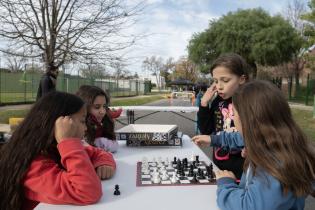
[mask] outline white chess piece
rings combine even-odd
[[[173,174],[170,181],[173,183],[176,183],[177,181],[176,172],[173,172]]]
[[[144,156],[142,159],[142,164],[144,164],[148,163],[148,161],[147,157]]]
[[[162,178],[163,182],[164,181],[168,179],[167,171],[163,171]]]
[[[161,180],[158,173],[154,173],[153,176],[153,181],[152,179],[153,183],[157,184],[161,182]]]
[[[169,161],[168,156],[165,161],[165,165],[168,166],[169,165]]]
[[[195,161],[195,155],[192,151],[190,159],[191,162]]]

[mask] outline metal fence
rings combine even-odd
[[[60,73],[57,80],[57,90],[71,93],[75,93],[81,85],[85,84],[98,86],[107,91],[112,97],[130,96],[143,95],[149,93],[151,84],[147,81],[133,80],[116,80],[109,78],[103,78],[99,79],[93,78],[85,78],[75,75],[71,75]],[[37,91],[42,74],[39,73],[11,72],[0,71],[0,105],[6,104],[29,103],[34,102],[36,99]]]

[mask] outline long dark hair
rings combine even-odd
[[[245,143],[247,154],[244,167],[246,169],[250,165],[255,172],[257,167],[261,168],[266,171],[278,180],[282,185],[284,194],[291,190],[297,196],[304,196],[312,192],[312,182],[315,178],[315,155],[314,150],[307,140],[305,136],[293,119],[288,103],[280,90],[274,85],[269,82],[263,81],[252,81],[240,87],[232,97],[234,107],[239,115],[242,126],[242,131]]]
[[[24,119],[14,132],[11,138],[7,144],[1,148],[0,167],[1,174],[0,179],[0,184],[1,188],[0,193],[0,210],[17,210],[21,208],[24,201],[23,178],[34,158],[41,154],[47,156],[55,161],[60,167],[60,155],[57,149],[57,142],[54,136],[54,128],[55,122],[58,117],[71,115],[79,111],[84,106],[84,102],[78,97],[72,94],[55,91],[53,91],[44,96],[37,101]]]
[[[79,89],[76,94],[84,100],[87,106],[88,111],[87,118],[87,128],[86,139],[89,144],[94,145],[95,136],[96,132],[96,128],[95,124],[91,119],[91,117],[89,111],[94,101],[97,96],[104,96],[106,101],[106,112],[109,108],[108,107],[110,103],[110,98],[108,94],[102,89],[96,86],[86,85],[82,85]],[[111,140],[115,140],[116,138],[114,131],[114,122],[112,118],[106,113],[106,114],[102,120],[102,133],[103,137],[105,137]]]
[[[244,75],[247,82],[249,79],[249,73],[250,69],[249,66],[243,57],[235,53],[227,53],[221,55],[215,60],[214,61],[210,69],[210,73],[213,74],[213,70],[217,67],[222,66],[230,70],[231,72],[232,73],[239,76],[239,77]]]

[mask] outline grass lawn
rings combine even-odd
[[[141,105],[152,102],[165,98],[165,96],[163,95],[149,95],[151,96],[146,96],[134,98],[115,98],[111,99],[111,106],[134,106]]]
[[[129,97],[119,98],[113,98],[111,102],[111,105],[114,106],[126,106],[137,105],[141,105],[155,101],[165,98],[165,95],[150,95],[148,96],[139,97],[133,98],[134,97],[127,98]],[[25,117],[28,111],[28,109],[22,109],[20,110],[8,110],[0,111],[0,123],[3,123],[8,124],[10,116],[11,117]]]
[[[292,113],[294,118],[297,123],[311,141],[315,143],[315,119],[313,119],[313,115],[312,111],[299,110],[299,109],[292,108]]]

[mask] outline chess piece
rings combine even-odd
[[[171,183],[175,184],[173,183],[177,183],[177,179],[176,174],[174,171],[171,179],[171,181],[170,179]]]
[[[119,186],[120,185],[116,184],[115,187],[114,195],[120,195]]]
[[[168,166],[169,165],[169,161],[168,156],[165,161],[165,165]]]
[[[190,167],[188,175],[188,177],[193,177],[194,173],[193,169],[194,168]],[[191,164],[191,166],[192,166],[192,165]]]
[[[178,158],[174,157],[172,164],[177,164],[177,159]]]
[[[191,163],[193,161],[195,161],[195,156],[193,152],[192,151],[190,159]]]
[[[164,181],[168,179],[167,171],[163,171],[162,178],[163,182]]]
[[[197,155],[195,156],[197,165],[199,165],[200,161],[199,160],[199,156]]]
[[[194,173],[193,178],[191,181],[193,183],[199,182],[198,181],[196,177],[196,173]]]
[[[158,173],[157,173],[153,175],[153,181],[152,179],[153,183],[157,184],[161,182],[161,180]]]

